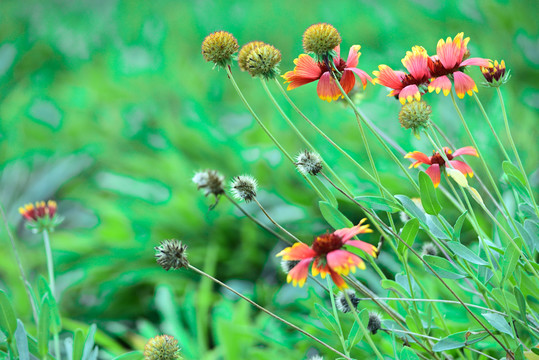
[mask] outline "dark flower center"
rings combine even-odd
[[[341,78],[345,68],[346,68],[346,62],[341,58],[337,64],[335,64],[335,66],[338,72],[334,75],[336,75],[339,81]],[[322,74],[325,72],[329,71],[329,69],[325,62],[321,62],[317,64],[320,67]]]
[[[441,156],[439,152],[433,152],[433,154],[430,158],[431,164],[437,164],[441,167],[445,165],[445,161],[443,157]],[[444,151],[446,156],[449,161],[453,160],[453,156],[445,150]]]
[[[436,58],[431,58],[427,60],[428,64],[428,65],[431,72],[431,76],[434,77],[439,77],[451,74],[459,70],[460,66],[460,62],[456,63],[454,67],[450,69],[446,69],[440,60]]]
[[[332,233],[330,234],[324,234],[316,237],[314,242],[311,248],[316,252],[318,256],[322,256],[327,254],[332,251],[337,250],[343,247],[342,238]]]

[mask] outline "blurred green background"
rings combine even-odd
[[[111,355],[133,348],[141,349],[147,338],[166,331],[178,337],[187,359],[198,359],[210,348],[216,358],[232,359],[235,354],[265,359],[287,348],[291,358],[302,358],[312,345],[295,333],[292,337],[282,326],[233,299],[194,274],[183,271],[166,273],[155,264],[152,248],[165,238],[180,238],[188,244],[190,261],[299,323],[312,322],[312,305],[318,299],[312,288],[294,289],[286,284],[274,255],[283,246],[242,216],[224,198],[213,211],[207,210],[213,201],[200,195],[190,180],[195,171],[213,167],[229,178],[244,172],[252,174],[261,182],[260,200],[280,223],[305,240],[329,228],[318,212],[316,196],[280,154],[244,108],[223,71],[214,70],[200,55],[200,43],[213,30],[232,31],[241,45],[256,39],[272,44],[282,51],[281,72],[293,69],[293,61],[301,52],[302,31],[315,22],[330,22],[341,32],[343,56],[354,43],[362,46],[359,67],[370,73],[383,63],[397,69],[406,51],[421,44],[433,55],[437,40],[463,32],[472,38],[469,45],[472,55],[505,61],[513,77],[503,90],[516,142],[534,187],[539,183],[537,141],[539,38],[537,1],[336,1],[131,1],[97,0],[68,1],[4,0],[0,4],[0,197],[31,280],[45,273],[45,259],[40,237],[25,230],[17,208],[27,202],[56,198],[65,221],[52,237],[62,312],[67,330],[77,322],[97,325],[102,330],[100,344]],[[353,115],[340,104],[320,101],[312,84],[288,93],[308,116],[367,167],[367,161]],[[360,96],[364,112],[406,150],[431,151],[424,140],[417,140],[399,125],[397,117],[400,106],[383,87],[370,85]],[[292,154],[304,149],[266,98],[259,81],[233,67],[237,81],[260,116]],[[359,194],[376,194],[376,187],[362,179],[349,164],[295,115],[281,97],[277,97],[298,126]],[[15,297],[19,317],[30,320],[30,312],[5,231],[1,235],[0,287]],[[500,153],[472,97],[458,102],[496,173],[500,175]],[[470,145],[448,98],[430,93],[426,98],[433,108],[433,118],[460,147]],[[387,186],[397,193],[416,196],[378,145],[372,140],[377,166]],[[504,125],[494,91],[480,86],[479,96],[497,129]],[[240,334],[252,336],[252,344],[234,348],[225,338]],[[380,257],[381,266],[390,274],[400,270],[390,254]],[[373,270],[357,275],[374,290],[380,289]],[[354,222],[363,217],[344,201],[341,206]],[[479,84],[483,79],[476,67],[470,73]],[[257,218],[266,221],[255,207],[246,206]]]

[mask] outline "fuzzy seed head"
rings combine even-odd
[[[307,175],[307,174],[315,176],[323,169],[322,160],[321,156],[319,154],[305,150],[297,155],[295,164],[297,168],[302,174]]]
[[[263,45],[265,45],[265,43],[260,41],[253,41],[244,45],[240,50],[238,54],[238,64],[241,71],[248,71],[247,65],[247,61],[250,54],[253,50]]]
[[[213,193],[216,196],[220,195],[224,193],[224,183],[225,177],[215,170],[206,169],[198,172],[193,176],[192,181],[197,185],[197,189],[203,189],[205,197]]]
[[[351,302],[355,309],[357,309],[357,307],[360,301],[357,297],[354,291],[350,289],[345,289],[337,294],[335,299],[336,301],[336,306],[338,310],[344,313],[348,313],[352,310],[349,305],[345,295],[345,291],[347,293],[351,301]]]
[[[381,329],[382,322],[381,321],[381,316],[377,313],[372,312],[370,313],[369,314],[369,318],[367,326],[367,328],[374,336],[377,332],[377,331]]]
[[[341,43],[341,37],[338,31],[332,25],[325,23],[320,23],[309,26],[303,35],[303,47],[306,53],[313,53],[320,57],[327,55],[337,46]]]
[[[160,245],[154,248],[156,252],[155,257],[157,262],[163,269],[167,270],[174,269],[187,268],[189,264],[186,251],[188,247],[180,241],[175,239],[163,240]]]
[[[231,183],[231,191],[234,197],[239,200],[244,200],[245,202],[249,202],[255,199],[257,195],[257,189],[258,185],[256,179],[251,176],[247,175],[241,175],[234,178]]]
[[[232,34],[224,31],[219,31],[212,33],[205,38],[202,44],[202,55],[207,62],[212,62],[218,66],[224,67],[231,62],[233,54],[238,51],[239,47],[237,40]]]
[[[265,44],[253,49],[249,54],[247,60],[247,70],[252,77],[261,77],[267,80],[270,79],[274,79],[280,73],[278,66],[281,60],[281,55],[280,51],[271,45]]]
[[[422,247],[422,254],[424,255],[428,255],[435,256],[438,254],[438,250],[436,246],[432,243],[428,242],[430,243],[425,243]]]
[[[432,107],[422,100],[418,101],[408,102],[403,105],[399,113],[399,119],[400,123],[404,128],[408,129],[412,129],[416,136],[422,128],[426,128],[430,122],[430,115],[432,112]]]
[[[168,335],[161,335],[150,339],[145,346],[144,351],[144,360],[180,360],[182,359],[179,353],[180,349],[178,345],[178,341],[173,337]]]
[[[282,269],[284,273],[288,274],[300,261],[298,260],[281,260],[281,262],[280,264]]]

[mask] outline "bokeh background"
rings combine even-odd
[[[190,261],[286,317],[331,341],[330,335],[317,329],[313,304],[321,301],[314,286],[296,290],[286,283],[274,256],[283,246],[236,211],[225,198],[210,212],[211,198],[204,198],[190,181],[195,171],[207,168],[219,169],[228,178],[243,173],[253,174],[261,183],[260,200],[279,222],[304,239],[330,229],[318,211],[317,198],[259,128],[243,106],[224,73],[203,62],[199,44],[213,30],[231,31],[241,44],[257,39],[270,43],[282,51],[282,72],[293,69],[293,60],[302,52],[301,35],[311,23],[330,22],[342,33],[344,54],[353,43],[363,46],[359,67],[370,73],[381,63],[400,69],[400,60],[413,45],[421,45],[433,54],[438,40],[461,32],[470,37],[471,55],[505,60],[513,78],[503,90],[515,138],[533,186],[539,184],[537,141],[539,38],[537,1],[336,1],[224,1],[14,0],[0,1],[0,198],[31,280],[46,272],[42,239],[25,229],[17,208],[26,202],[56,198],[65,221],[52,237],[65,330],[96,323],[102,358],[143,347],[147,338],[163,332],[177,336],[187,359],[212,358],[302,358],[315,352],[314,345],[194,274],[183,271],[166,273],[155,264],[152,248],[165,238],[180,238],[188,244]],[[313,121],[364,164],[368,165],[353,115],[339,103],[329,104],[318,99],[312,84],[289,94]],[[400,106],[382,87],[369,85],[358,97],[365,113],[406,150],[431,151],[426,143],[400,127],[397,117]],[[234,68],[236,79],[257,112],[291,153],[304,149],[266,98],[259,81]],[[284,109],[341,175],[361,194],[376,194],[376,187],[362,179],[351,166],[307,126],[278,95]],[[30,311],[4,228],[1,233],[0,284],[15,300],[19,317],[30,320]],[[472,97],[458,102],[495,171],[500,175],[501,156]],[[461,146],[470,146],[448,98],[430,93],[426,98],[433,107],[433,119]],[[381,148],[372,141],[378,168],[386,185],[397,193],[415,196]],[[497,129],[504,125],[494,91],[480,86],[479,96]],[[390,275],[401,269],[390,253],[379,258],[381,267]],[[357,276],[375,291],[381,291],[375,272],[367,270]],[[362,216],[344,200],[340,207],[355,222]],[[245,206],[256,218],[266,221],[255,207]],[[483,78],[475,67],[470,74],[479,84]]]

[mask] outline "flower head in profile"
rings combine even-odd
[[[182,359],[179,353],[180,349],[178,345],[178,341],[172,336],[168,335],[161,335],[150,339],[147,343],[144,348],[144,360],[180,360]]]
[[[430,115],[432,112],[431,106],[427,104],[424,100],[419,101],[414,101],[405,103],[402,107],[399,113],[399,121],[402,126],[407,129],[411,129],[414,135],[419,139],[419,135],[422,130],[427,128],[430,124]]]
[[[257,197],[258,184],[257,180],[253,177],[249,175],[241,175],[233,178],[230,185],[231,191],[233,195],[236,199],[241,200],[248,202],[252,201]]]
[[[421,100],[421,95],[426,92],[430,74],[427,64],[428,59],[428,55],[425,49],[420,46],[414,46],[411,51],[407,52],[405,57],[402,59],[402,63],[408,72],[396,71],[385,65],[379,65],[379,70],[373,72],[376,78],[374,82],[392,89],[388,95],[398,97],[401,103],[416,101]]]
[[[473,91],[478,92],[477,87],[473,79],[462,71],[467,66],[477,66],[490,67],[490,60],[482,58],[469,58],[469,50],[466,48],[470,38],[463,38],[464,34],[461,32],[452,39],[448,36],[447,40],[440,39],[437,45],[437,54],[428,58],[428,65],[433,79],[431,81],[428,88],[429,92],[436,91],[437,94],[441,91],[447,96],[451,90],[453,81],[456,93],[459,98],[463,98],[466,93],[471,96]]]
[[[291,90],[304,85],[318,80],[317,93],[320,99],[330,102],[343,96],[337,84],[335,79],[331,76],[331,72],[325,62],[318,62],[310,56],[306,54],[302,54],[294,61],[295,69],[284,74],[285,83],[289,83],[287,90]],[[372,78],[364,71],[357,68],[360,51],[360,45],[353,45],[350,49],[347,60],[343,60],[340,56],[340,46],[335,47],[335,55],[333,62],[341,86],[347,95],[352,90],[356,82],[355,75],[359,77],[365,89],[368,81],[372,81]]]
[[[415,160],[409,167],[417,167],[422,164],[429,165],[425,172],[428,174],[436,188],[439,184],[441,179],[441,171],[446,171],[446,162],[443,157],[439,152],[433,152],[433,155],[429,157],[423,153],[418,151],[414,151],[407,154],[404,158],[409,158]],[[461,172],[464,176],[468,175],[472,178],[473,174],[472,169],[465,163],[458,160],[454,160],[454,158],[463,155],[467,155],[478,156],[476,149],[470,146],[458,149],[453,153],[449,148],[445,147],[443,149],[448,160],[451,165],[451,167]]]
[[[45,201],[39,201],[34,204],[30,203],[19,208],[19,212],[27,222],[27,226],[34,232],[39,233],[43,231],[53,231],[55,227],[63,221],[63,218],[57,215],[57,203],[50,199],[46,204]]]
[[[314,24],[307,28],[303,35],[303,47],[305,52],[313,54],[317,60],[323,62],[324,58],[328,57],[330,59],[335,56],[334,49],[340,45],[342,39],[338,31],[331,24],[323,23]]]
[[[249,55],[251,51],[263,45],[265,45],[265,43],[261,41],[251,41],[243,46],[240,50],[238,54],[238,64],[241,71],[248,71],[247,66],[247,62]]]
[[[207,62],[213,62],[215,66],[225,67],[232,61],[232,57],[235,52],[238,51],[239,47],[237,40],[231,33],[223,31],[218,31],[208,35],[204,40],[202,44],[201,51],[204,58]]]
[[[317,236],[311,246],[301,243],[296,243],[292,246],[284,249],[276,256],[282,256],[283,260],[295,260],[300,262],[287,274],[287,282],[292,282],[294,286],[298,285],[302,288],[308,276],[309,268],[312,262],[312,275],[315,276],[319,274],[324,278],[329,274],[334,282],[341,290],[348,287],[341,275],[347,275],[351,272],[355,272],[357,268],[365,269],[364,261],[358,256],[346,250],[345,246],[350,246],[355,247],[364,251],[368,254],[375,257],[377,256],[376,247],[368,243],[358,240],[352,240],[353,237],[359,234],[372,232],[368,225],[362,225],[367,219],[362,219],[359,224],[351,228],[346,228],[338,230],[334,232]]]
[[[506,74],[506,67],[503,59],[499,64],[497,60],[488,67],[481,66],[481,70],[486,82],[483,84],[492,87],[498,87],[504,84],[509,80],[510,77],[509,70]]]
[[[281,52],[273,46],[268,44],[264,44],[254,48],[248,55],[246,64],[247,70],[252,77],[261,77],[267,80],[275,78],[280,72],[278,66],[281,60]]]
[[[157,246],[153,249],[156,251],[155,256],[157,262],[163,269],[167,271],[173,269],[187,268],[189,264],[187,257],[187,246],[180,241],[175,239],[168,239],[162,241],[159,246]]]
[[[202,171],[196,172],[192,179],[193,183],[197,184],[197,189],[203,190],[205,196],[212,194],[218,196],[224,193],[224,176],[215,170],[206,169]]]

